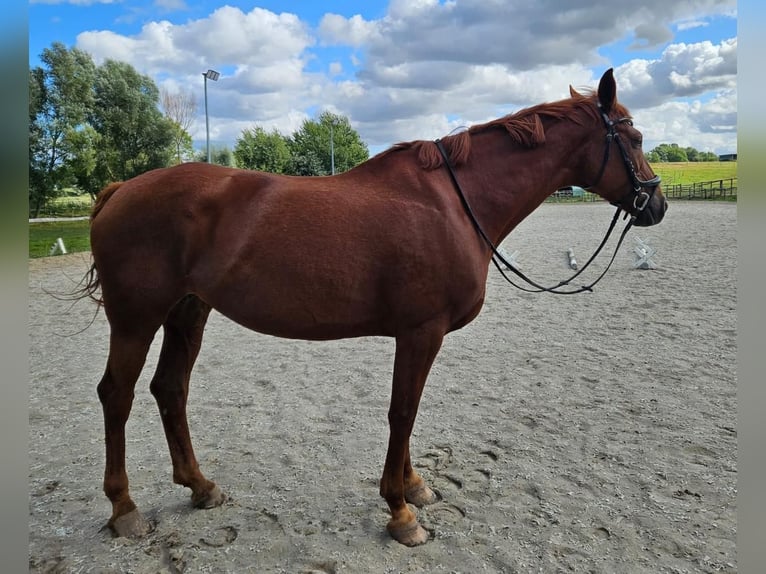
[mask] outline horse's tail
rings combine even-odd
[[[108,185],[98,194],[94,205],[91,212],[90,219],[92,222],[100,212],[106,203],[122,184],[124,182],[113,182]]]
[[[100,290],[100,281],[95,263],[92,263],[81,282],[82,287],[77,290],[77,298],[83,298],[88,297],[95,301],[99,306],[103,305],[103,299],[99,292]],[[122,182],[115,182],[106,186],[98,195],[91,211],[90,218],[91,223],[94,221],[104,206],[114,193],[122,184]]]

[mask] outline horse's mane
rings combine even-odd
[[[599,119],[595,101],[597,96],[594,91],[590,90],[583,94],[575,93],[568,99],[535,105],[486,123],[473,126],[464,131],[440,138],[451,161],[455,166],[467,162],[471,149],[471,135],[477,133],[499,128],[505,130],[516,143],[527,148],[537,147],[545,142],[545,133],[541,117],[560,119],[565,118],[581,125],[586,117],[583,113],[593,119]],[[382,152],[380,156],[398,151],[412,149],[417,152],[419,162],[424,169],[429,170],[435,169],[443,164],[443,158],[434,141],[417,140],[409,142],[401,142]],[[625,116],[628,112],[618,104],[619,109]]]

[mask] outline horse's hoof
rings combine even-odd
[[[226,501],[226,496],[217,485],[213,485],[213,488],[199,495],[193,493],[191,497],[193,505],[197,508],[204,509],[210,509],[221,505]]]
[[[438,501],[439,498],[432,489],[430,489],[425,483],[421,483],[413,487],[405,492],[405,500],[417,507],[421,507]]]
[[[394,540],[406,546],[411,547],[421,545],[427,542],[429,538],[429,532],[422,527],[416,520],[400,526],[394,526],[389,523],[387,529]]]
[[[113,520],[108,525],[116,537],[137,538],[141,538],[153,530],[152,526],[136,508],[128,513],[120,516]]]

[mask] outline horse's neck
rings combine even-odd
[[[573,182],[567,180],[572,150],[568,150],[554,140],[534,148],[527,148],[511,143],[509,135],[499,132],[490,137],[507,139],[498,145],[497,140],[493,142],[488,138],[475,135],[470,156],[464,170],[457,175],[468,201],[485,233],[497,245],[525,218],[533,212],[555,189]]]

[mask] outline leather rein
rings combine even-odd
[[[612,256],[603,272],[591,284],[569,289],[561,289],[567,286],[587,268],[600,252],[607,242],[618,220],[619,214],[623,209],[619,202],[612,202],[617,208],[605,236],[596,250],[584,265],[569,278],[549,287],[541,285],[529,278],[503,256],[481,227],[459,183],[452,163],[440,139],[436,139],[435,143],[448,169],[450,177],[466,212],[480,236],[492,252],[492,262],[507,282],[520,290],[533,293],[546,292],[557,294],[575,294],[587,291],[592,292],[593,288],[604,276],[610,268],[627,233],[637,217],[632,215],[621,234]],[[607,129],[604,157],[595,182],[582,188],[589,190],[600,182],[609,160],[612,141],[616,142],[621,153],[622,158],[632,184],[633,188],[626,196],[633,194],[633,208],[638,212],[644,211],[662,179],[658,176],[646,181],[639,179],[625,148],[616,130],[616,123],[632,123],[631,118],[621,118],[616,121],[610,119],[599,104],[599,111]],[[503,270],[501,263],[524,281],[532,287],[524,287],[513,282]],[[651,187],[651,192],[644,191],[644,187]],[[624,219],[630,214],[626,211]]]

